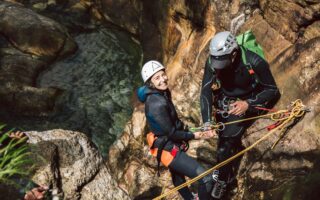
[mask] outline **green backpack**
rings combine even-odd
[[[254,35],[252,31],[250,30],[249,30],[244,33],[241,34],[236,37],[237,42],[241,50],[241,53],[242,59],[248,70],[250,75],[254,75],[255,82],[253,85],[254,88],[259,82],[258,77],[256,76],[251,64],[247,62],[246,55],[246,51],[248,50],[253,52],[257,54],[262,58],[265,59],[264,53],[262,47],[258,44]]]
[[[247,65],[247,59],[246,61],[245,51],[248,50],[249,50],[257,54],[262,58],[265,59],[264,53],[262,47],[258,44],[254,35],[251,30],[249,30],[244,33],[241,34],[236,37],[237,42],[241,49],[242,57],[243,60],[246,65]]]

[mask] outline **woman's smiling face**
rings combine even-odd
[[[166,90],[168,87],[168,78],[164,70],[162,70],[158,72],[153,75],[151,79],[151,83],[153,84],[156,89],[161,90]]]

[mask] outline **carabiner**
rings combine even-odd
[[[224,108],[228,108],[229,106],[229,100],[228,102],[227,97],[224,97],[222,100],[222,107]]]
[[[216,124],[217,126],[216,130],[221,131],[223,131],[225,128],[225,124],[221,122],[219,122]]]
[[[216,112],[219,114],[224,118],[228,118],[229,116],[229,115],[228,111],[222,110],[223,111],[219,110]]]

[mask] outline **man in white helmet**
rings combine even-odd
[[[263,107],[267,108],[272,107],[275,103],[280,98],[280,94],[273,77],[270,71],[268,63],[258,55],[248,50],[244,51],[248,65],[250,65],[250,70],[243,62],[239,46],[236,41],[236,37],[227,31],[217,33],[211,40],[209,49],[210,55],[207,60],[205,67],[200,98],[201,112],[205,130],[211,129],[211,124],[220,122],[224,123],[234,121],[261,114],[255,107]],[[217,154],[217,161],[220,163],[238,152],[243,148],[241,144],[241,137],[247,128],[254,122],[250,121],[225,126],[221,126],[221,130],[217,132],[219,136]],[[227,184],[234,180],[233,169],[237,163],[233,162],[224,166],[219,169],[219,177],[213,188],[212,196],[217,199],[221,199],[227,188]],[[214,118],[212,118],[213,112],[212,105],[215,107]]]

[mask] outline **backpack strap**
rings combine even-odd
[[[246,55],[248,50],[244,47],[245,46],[240,45],[239,44],[241,53],[242,60],[247,69],[249,74],[253,76],[254,80],[252,84],[253,89],[254,88],[258,85],[259,81],[259,80],[250,62],[248,62]]]

